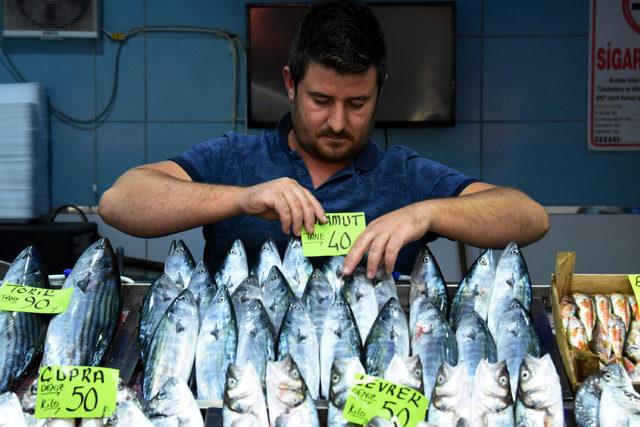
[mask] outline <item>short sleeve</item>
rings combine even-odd
[[[228,136],[224,136],[195,145],[188,150],[177,156],[170,159],[184,169],[194,182],[207,183],[220,183],[224,174],[224,169],[229,157],[230,143]]]

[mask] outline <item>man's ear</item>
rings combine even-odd
[[[285,66],[283,69],[282,73],[285,87],[286,88],[289,101],[293,101],[293,98],[295,94],[295,84],[289,67]]]

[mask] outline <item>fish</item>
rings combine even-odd
[[[598,321],[603,325],[608,325],[610,316],[612,312],[611,302],[608,296],[600,294],[596,294],[594,297],[594,301],[596,313],[596,324]]]
[[[512,394],[510,388],[510,379],[507,365],[504,361],[492,364],[484,360],[481,360],[476,371],[473,388],[471,395],[471,425],[494,426],[514,426],[514,414]]]
[[[616,315],[621,318],[624,323],[625,327],[625,331],[628,330],[630,324],[632,313],[626,295],[622,294],[617,294],[615,293],[610,295],[612,312]]]
[[[473,378],[478,364],[480,360],[484,359],[491,363],[497,362],[497,352],[494,340],[484,320],[473,310],[462,317],[455,333],[458,350],[458,363],[465,363],[469,377]]]
[[[498,333],[495,338],[497,353],[497,359],[500,361],[506,361],[511,381],[511,389],[514,399],[517,391],[517,385],[520,366],[525,355],[528,354],[537,357],[541,357],[541,345],[535,329],[529,317],[528,313],[517,299],[512,299],[508,307],[508,310],[504,312],[498,325]]]
[[[38,356],[43,350],[47,327],[47,318],[41,314],[21,312],[0,311],[0,348],[4,349],[0,359],[0,394],[11,390],[26,374]],[[48,289],[49,285],[48,276],[40,254],[34,246],[29,246],[22,250],[8,268],[2,283]]]
[[[619,388],[627,389],[632,389],[632,385],[630,380],[623,367],[617,363],[613,363],[605,366],[599,371],[588,376],[581,384],[576,393],[574,404],[575,404],[575,420],[578,427],[599,427],[599,416],[600,400],[603,389],[606,385]]]
[[[0,426],[4,426],[27,427],[27,422],[22,412],[22,409],[20,401],[15,393],[11,392],[5,392],[0,395]]]
[[[201,322],[202,322],[204,315],[216,292],[217,288],[209,269],[204,261],[202,260],[198,262],[193,270],[192,275],[189,281],[189,289],[193,295],[198,305],[201,316]]]
[[[627,294],[626,296],[629,304],[632,316],[632,319],[639,320],[640,320],[640,318],[638,306],[635,296],[630,294]]]
[[[238,339],[236,357],[236,364],[243,366],[248,363],[252,363],[257,372],[259,377],[263,383],[265,378],[267,361],[275,359],[275,340],[273,331],[266,311],[261,301],[257,299],[253,299],[236,309],[236,313],[238,324]],[[242,314],[238,314],[238,310],[243,310]]]
[[[443,315],[447,316],[448,306],[448,299],[446,282],[436,260],[427,245],[423,245],[416,258],[411,275],[409,303],[410,307],[409,314],[409,319],[410,331],[415,328],[414,307],[418,306],[421,300],[425,299],[432,303]]]
[[[578,316],[585,328],[586,335],[588,343],[592,341],[593,330],[595,326],[596,317],[595,306],[594,302],[589,295],[580,293],[574,293],[573,296],[575,302],[578,309]]]
[[[225,383],[225,375],[230,364],[235,363],[238,339],[238,331],[235,313],[231,299],[225,286],[219,286],[204,316],[197,340],[195,362],[197,391],[199,399],[210,400],[223,399]]]
[[[468,375],[465,363],[460,363],[455,366],[451,366],[447,362],[443,362],[438,370],[432,393],[430,396],[429,408],[427,414],[429,423],[438,426],[455,426],[461,418],[470,419],[471,415],[471,402],[470,397],[473,378]]]
[[[589,346],[587,338],[586,329],[581,321],[577,317],[573,317],[569,320],[566,332],[568,341],[570,345],[578,349],[583,350],[588,350]],[[607,341],[608,339],[608,332],[607,334]]]
[[[566,330],[568,327],[569,321],[571,317],[575,317],[577,313],[577,308],[572,298],[566,295],[561,298],[560,305],[560,313],[562,321],[563,327]]]
[[[66,311],[54,316],[48,325],[42,365],[81,366],[96,366],[100,364],[113,337],[122,308],[120,275],[115,262],[115,256],[110,243],[103,237],[88,247],[76,262],[72,271],[63,284],[62,289],[74,288]]]
[[[392,275],[387,273],[383,267],[379,268],[373,281],[373,284],[376,295],[376,299],[378,304],[378,310],[379,312],[382,308],[391,297],[398,299],[396,284]]]
[[[245,248],[241,240],[239,239],[234,241],[226,255],[222,265],[213,277],[218,287],[219,286],[226,286],[230,294],[233,294],[242,281],[249,276],[247,256]]]
[[[180,239],[177,241],[173,240],[171,244],[169,254],[165,260],[164,269],[164,273],[168,275],[181,289],[187,288],[194,269],[196,265],[195,261],[190,251],[184,241]]]
[[[529,311],[531,300],[531,282],[525,260],[520,250],[515,242],[511,241],[504,249],[497,263],[494,281],[491,291],[491,295],[489,305],[491,309],[487,311],[487,325],[492,334],[497,335],[497,330],[499,322],[503,312],[507,310],[511,300],[515,299],[519,301],[525,310]]]
[[[204,426],[204,421],[196,401],[187,383],[183,379],[175,377],[170,377],[162,386],[154,397],[147,404],[147,413],[152,423],[157,426],[173,426],[177,427],[184,426],[195,427]]]
[[[260,379],[253,364],[249,363],[244,365],[232,364],[229,365],[226,376],[225,389],[222,414],[223,418],[222,427],[246,426],[265,427],[269,427],[269,421],[267,413],[266,401]]]
[[[283,272],[288,281],[295,296],[301,298],[304,292],[305,287],[309,277],[313,271],[313,267],[309,260],[303,254],[302,243],[300,237],[292,237],[287,246],[283,260]]]
[[[636,320],[634,319],[631,323],[625,342],[624,349],[624,353],[629,359],[635,363],[640,362],[640,320]]]
[[[599,427],[637,426],[640,425],[640,395],[632,389],[621,388],[605,385],[603,388],[600,401],[600,408],[606,408],[606,411],[599,411]]]
[[[335,300],[335,293],[329,282],[323,272],[319,269],[315,269],[309,279],[302,298],[302,302],[310,316],[314,326],[318,341],[320,344],[325,321],[331,306]]]
[[[612,349],[611,341],[610,341],[607,328],[603,326],[603,324],[597,319],[596,325],[594,329],[593,342],[593,349],[603,363],[608,363],[611,357]],[[582,346],[586,344],[586,334],[584,336],[581,340],[584,344],[578,344]],[[577,323],[580,321],[576,319]]]
[[[495,276],[496,268],[493,249],[487,249],[478,257],[458,286],[451,303],[449,314],[449,324],[455,329],[462,316],[471,311],[475,310],[483,319],[487,318],[488,307],[491,295],[491,291]]]
[[[622,356],[624,345],[626,332],[625,331],[625,325],[623,319],[615,314],[611,314],[607,330],[613,353],[616,357],[621,358]]]
[[[314,401],[310,396],[309,392],[298,366],[290,355],[286,355],[281,361],[269,361],[267,364],[266,385],[269,414],[272,426],[302,426],[319,427],[319,420]]]
[[[293,291],[284,275],[277,266],[273,266],[269,272],[269,276],[263,283],[263,302],[271,323],[276,332],[280,330],[281,324],[288,308],[294,297]]]
[[[356,322],[350,307],[345,300],[341,293],[338,293],[334,302],[330,309],[326,319],[320,344],[320,367],[321,393],[323,397],[328,398],[330,389],[329,388],[331,376],[331,368],[335,359],[339,359],[353,357],[361,357],[362,353],[362,343]]]
[[[339,293],[341,289],[344,284],[342,269],[345,257],[343,256],[332,256],[325,260],[322,270],[325,276],[329,282],[334,292],[335,293]]]
[[[404,357],[397,353],[396,353],[391,360],[384,374],[383,378],[397,384],[409,387],[423,394],[423,379],[422,364],[418,355],[408,357]]]
[[[275,266],[282,272],[282,261],[276,244],[273,238],[269,237],[262,243],[258,257],[258,258],[252,272],[258,279],[260,284],[264,289],[265,283],[270,276],[271,269]]]
[[[376,293],[371,280],[367,278],[363,271],[360,270],[347,278],[341,290],[342,294],[354,314],[363,345],[378,315],[378,307]]]
[[[242,316],[245,311],[245,306],[254,300],[258,300],[262,301],[263,296],[262,294],[262,290],[256,277],[252,275],[247,277],[236,287],[235,292],[231,293],[230,289],[227,287],[228,292],[232,296],[232,300],[238,323],[242,323]]]
[[[345,427],[349,425],[347,420],[343,416],[344,407],[351,388],[353,386],[356,374],[365,374],[365,370],[360,361],[360,357],[350,357],[348,358],[336,358],[333,362],[331,369],[330,387],[327,405],[328,406],[327,423],[327,427]]]
[[[382,377],[386,371],[389,364],[395,355],[398,354],[403,357],[409,357],[410,345],[409,332],[407,322],[403,311],[398,300],[392,297],[387,302],[378,315],[365,342],[364,351],[364,363],[366,372],[370,375]]]
[[[315,333],[313,324],[309,315],[301,301],[294,296],[285,315],[277,340],[277,360],[282,360],[288,356],[290,356],[296,364],[305,382],[312,399],[317,399],[319,395],[320,383],[320,346]]]
[[[423,383],[425,396],[430,396],[436,380],[438,370],[441,364],[445,362],[452,366],[456,365],[458,361],[458,351],[456,337],[443,314],[431,303],[425,300],[419,310],[419,314],[416,320],[416,327],[411,336],[411,355],[418,354],[420,358],[423,368]]]
[[[130,426],[153,427],[152,423],[147,417],[135,391],[127,386],[122,379],[119,379],[117,387],[116,400],[117,404],[115,412],[103,422],[105,425],[117,427],[126,427]]]
[[[190,377],[195,358],[200,322],[198,306],[191,292],[186,288],[176,298],[169,307],[158,324],[149,345],[147,357],[143,361],[144,365],[143,386],[143,400],[149,400],[157,394],[161,388],[171,377],[175,377],[186,382]]]
[[[540,358],[528,355],[525,356],[520,367],[515,415],[516,419],[516,426],[565,427],[562,393],[559,377],[549,353]]]
[[[166,273],[163,273],[155,279],[154,279],[145,294],[140,312],[139,323],[139,340],[141,357],[144,361],[149,342],[160,320],[169,306],[175,299],[182,290]]]

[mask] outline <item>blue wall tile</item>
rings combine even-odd
[[[104,123],[97,130],[97,163],[98,193],[100,195],[109,188],[122,173],[131,168],[145,163],[145,123]]]
[[[456,22],[456,31],[458,35],[480,35],[482,30],[481,12],[483,0],[460,0],[456,2],[457,13]]]
[[[232,81],[233,69],[227,41],[211,37],[181,38],[162,36],[148,36],[147,52],[148,119],[152,121],[167,121],[230,120],[232,112],[231,108],[233,88]]]
[[[92,188],[94,181],[94,132],[74,128],[55,120],[51,122],[52,133],[51,137],[52,167],[52,207],[56,207],[64,204],[87,205],[94,205],[98,203]]]
[[[388,129],[389,145],[403,145],[413,148],[421,155],[449,166],[473,177],[480,178],[480,125],[475,123],[457,124],[454,128],[408,129]]]
[[[455,88],[456,96],[455,113],[457,122],[462,121],[480,121],[481,96],[481,75],[478,71],[481,67],[481,39],[476,37],[459,37],[456,42],[456,83]]]
[[[109,0],[102,3],[102,26],[110,32],[127,32],[136,27],[142,27],[144,24],[144,1],[118,0]]]
[[[547,37],[486,39],[484,43],[483,96],[483,119],[492,121],[527,120],[586,120],[587,76],[587,36],[557,38]]]
[[[195,144],[218,137],[230,130],[231,124],[176,123],[149,123],[147,126],[147,153],[146,162],[150,163],[165,160],[175,156],[185,151]]]
[[[521,34],[530,35],[534,34],[545,35],[587,34],[589,18],[589,1],[579,0],[548,0],[526,1],[500,0],[484,0],[485,35],[516,35]]]
[[[640,198],[640,188],[637,177],[634,172],[640,165],[640,153],[590,152],[586,150],[586,123],[532,123],[514,124],[484,124],[483,147],[483,175],[488,182],[520,188],[540,202],[547,205],[590,205],[597,201],[607,201],[603,204],[627,206],[635,206]]]
[[[176,25],[185,26],[216,27],[223,28],[238,35],[244,34],[245,22],[245,7],[244,2],[233,0],[218,1],[204,0],[191,0],[187,2],[176,0],[165,0],[161,1],[146,1],[146,25],[152,26],[157,25]]]

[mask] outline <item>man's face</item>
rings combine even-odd
[[[362,74],[340,74],[334,70],[316,62],[311,62],[304,77],[295,89],[287,67],[285,67],[284,76],[289,98],[292,102],[292,125],[297,145],[318,160],[330,163],[341,163],[353,160],[368,141],[370,131],[373,125],[378,90],[376,80],[376,69],[372,67]]]

